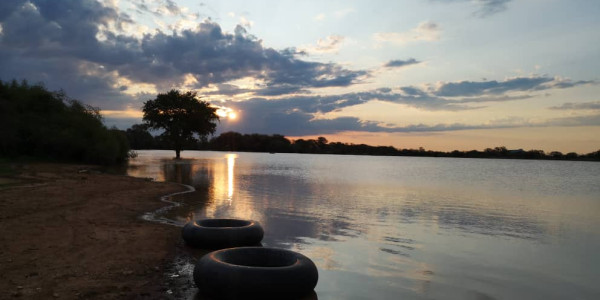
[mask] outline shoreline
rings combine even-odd
[[[25,165],[18,170],[19,175],[4,178],[9,184],[0,185],[0,287],[4,291],[0,298],[43,299],[146,299],[165,298],[168,287],[163,277],[176,252],[180,234],[177,227],[147,221],[140,218],[143,214],[164,207],[166,203],[160,201],[162,196],[186,190],[181,185],[154,181],[122,175],[111,175],[93,171],[94,166],[35,163]]]

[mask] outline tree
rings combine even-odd
[[[21,157],[29,157],[54,160],[102,164],[106,165],[126,162],[129,149],[127,141],[119,130],[109,130],[102,123],[102,117],[98,109],[69,98],[64,91],[53,92],[49,91],[41,84],[31,85],[24,80],[19,84],[15,79],[11,83],[0,81],[0,157],[16,158]]]
[[[126,135],[128,139],[131,149],[156,149],[156,144],[154,138],[147,130],[146,126],[142,124],[133,124],[132,127],[126,130]]]
[[[176,153],[176,159],[180,159],[180,153],[185,145],[197,141],[196,135],[201,138],[207,135],[214,133],[216,128],[216,121],[220,120],[216,113],[216,108],[210,106],[207,102],[196,99],[197,93],[190,91],[183,93],[177,90],[172,90],[166,93],[157,95],[156,99],[145,101],[143,109],[143,120],[148,127],[155,130],[162,129],[164,130],[162,137],[170,141]]]

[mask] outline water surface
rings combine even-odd
[[[320,299],[600,299],[600,187],[600,163],[590,162],[441,158],[242,153],[184,151],[181,161],[173,160],[174,151],[139,151],[139,156],[130,162],[129,175],[187,184],[195,187],[197,191],[178,198],[184,204],[167,212],[162,217],[182,226],[191,212],[197,218],[230,217],[259,220],[265,229],[263,245],[289,249],[303,253],[316,262],[320,277],[315,291]]]

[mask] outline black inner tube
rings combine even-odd
[[[193,247],[209,249],[218,249],[243,246],[253,246],[260,245],[264,232],[262,228],[258,222],[250,220],[230,219],[206,219],[204,220],[188,222],[182,229],[182,236],[186,243]]]
[[[218,253],[213,257],[217,260],[226,263],[239,266],[272,268],[283,267],[288,267],[293,265],[298,262],[298,258],[289,254],[290,253],[279,249],[266,248],[262,249],[243,249],[241,250],[237,249],[231,249],[230,251]]]
[[[199,221],[195,222],[200,226],[205,227],[243,227],[251,225],[251,221],[244,220],[230,219],[206,219],[204,220]]]
[[[300,297],[312,293],[318,281],[318,272],[314,263],[306,256],[289,250],[274,248],[248,247],[239,247],[220,250],[207,254],[198,261],[195,267],[193,277],[201,293],[224,299],[290,299]]]

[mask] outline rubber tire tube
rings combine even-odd
[[[182,229],[182,236],[185,242],[192,247],[208,249],[219,249],[243,246],[252,246],[259,245],[264,235],[264,231],[262,227],[257,221],[234,219],[206,219],[204,220],[188,222]]]
[[[273,298],[288,299],[305,295],[314,290],[318,280],[318,272],[314,263],[307,257],[299,253],[284,249],[256,247],[242,247],[218,250],[207,254],[196,263],[193,275],[194,281],[202,294],[214,296],[221,299],[252,298]]]

